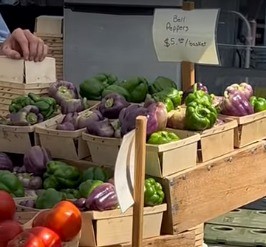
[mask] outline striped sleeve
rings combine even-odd
[[[3,18],[2,17],[1,13],[0,15],[0,43],[3,43],[10,33],[8,28]]]

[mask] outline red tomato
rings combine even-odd
[[[61,201],[54,206],[51,210],[44,211],[37,215],[34,220],[32,225],[33,227],[38,226],[44,226],[51,229],[59,235],[60,239],[64,242],[70,241],[80,232],[81,228],[82,219],[81,218],[81,213],[79,209],[71,202],[67,201]]]
[[[61,247],[62,245],[61,240],[58,235],[58,234],[53,231],[50,229],[46,227],[42,227],[41,226],[37,227],[34,227],[31,229],[29,231],[42,240],[43,243],[45,247]]]
[[[39,213],[38,214],[34,219],[32,225],[32,227],[41,226],[45,226],[47,215],[50,211],[51,210],[44,210],[46,211],[42,211]]]
[[[15,237],[17,235],[23,231],[22,226],[16,221],[11,220],[7,220],[0,223],[0,247],[5,246],[7,245],[8,241],[9,241]]]
[[[42,239],[34,235],[34,234],[27,230],[28,231],[25,231],[16,236],[15,238],[8,242],[7,247],[45,247],[44,243],[43,243]]]
[[[12,220],[14,217],[16,210],[16,206],[14,200],[10,194],[5,191],[1,191],[0,189],[0,222],[6,220]]]

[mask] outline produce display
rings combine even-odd
[[[66,201],[62,201],[58,203],[52,208],[38,214],[34,219],[30,226],[22,225],[14,219],[16,211],[16,205],[14,199],[6,192],[0,190],[0,247],[27,247],[31,246],[42,247],[52,247],[61,246],[65,242],[70,242],[78,235],[81,230],[81,214],[77,207],[73,203]]]
[[[23,166],[14,165],[8,155],[4,153],[0,154],[2,167],[0,171],[0,190],[4,191],[15,197],[31,196],[32,198],[23,199],[19,203],[20,206],[39,209],[47,209],[52,208],[60,202],[68,200],[75,204],[81,211],[92,210],[98,210],[100,211],[114,209],[118,208],[118,202],[113,179],[113,170],[104,167],[94,166],[81,171],[76,167],[59,160],[52,160],[47,150],[39,146],[33,146],[22,158],[23,162]],[[154,205],[163,203],[164,195],[161,185],[153,179],[147,177],[145,188],[145,205],[152,206],[150,201],[154,201]],[[173,133],[168,133],[167,141],[172,141],[178,137]],[[155,199],[159,194],[160,200]],[[157,133],[162,135],[166,133]],[[29,190],[31,194],[27,194]]]
[[[1,124],[20,126],[28,126],[40,123],[60,114],[60,121],[55,121],[54,126],[44,128],[56,129],[57,133],[71,131],[82,130],[75,132],[105,138],[115,138],[120,139],[135,128],[136,116],[147,116],[146,142],[149,148],[158,149],[152,145],[162,145],[180,141],[181,137],[175,129],[200,132],[224,124],[224,115],[239,117],[261,112],[266,110],[266,99],[256,96],[251,85],[244,82],[226,87],[222,96],[213,95],[203,83],[196,83],[185,91],[179,90],[175,82],[167,77],[159,76],[152,82],[141,76],[136,76],[121,80],[113,74],[101,73],[83,81],[79,86],[79,90],[72,82],[60,81],[53,83],[48,90],[48,96],[39,96],[33,93],[13,99],[9,107],[10,114],[8,119],[2,119]],[[7,153],[0,153],[0,245],[5,247],[34,245],[42,247],[49,246],[61,246],[63,242],[71,241],[81,230],[81,215],[87,211],[101,211],[118,209],[119,205],[114,183],[113,170],[109,168],[96,165],[81,170],[67,161],[53,159],[49,150],[41,146],[35,145],[25,152],[20,162],[14,162]],[[165,196],[162,184],[153,177],[146,177],[144,187],[144,206],[151,207],[164,203]],[[13,219],[17,207],[41,210],[33,221],[31,229],[26,229]],[[88,109],[90,100],[97,100],[99,103]],[[14,198],[22,198],[15,203]],[[24,241],[26,245],[19,244]]]

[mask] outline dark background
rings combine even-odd
[[[40,16],[41,15],[54,15],[63,16],[63,1],[59,1],[53,0],[55,1],[51,1],[51,4],[41,4],[43,5],[36,4],[18,5],[14,6],[10,5],[0,5],[0,12],[2,15],[11,32],[16,28],[20,27],[21,28],[26,29],[30,29],[33,33],[34,31],[35,21],[36,17]]]

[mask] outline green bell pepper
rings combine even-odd
[[[156,182],[154,178],[147,178],[149,179],[145,179],[144,192],[144,205],[147,206],[153,206],[162,204],[165,196],[163,190],[162,185],[158,182]]]
[[[99,73],[93,77],[103,82],[105,82],[109,85],[111,85],[117,82],[118,80],[117,76],[113,74],[103,73]]]
[[[23,185],[17,177],[17,176],[12,173],[11,172],[6,170],[2,170],[1,172],[0,170],[0,190],[3,190],[15,197],[24,197],[25,195],[25,193]]]
[[[204,104],[200,104],[195,101],[188,104],[186,109],[185,120],[185,128],[189,130],[200,131],[211,128],[215,123],[217,119],[217,110],[212,105]]]
[[[52,208],[58,203],[61,201],[67,199],[64,197],[64,193],[58,191],[52,188],[48,188],[50,189],[45,190],[36,198],[35,205],[37,209],[47,209]]]
[[[81,172],[75,167],[67,164],[61,161],[51,161],[47,163],[47,169],[45,173],[44,174],[44,180],[43,185],[44,189],[53,188],[59,190],[61,189],[76,188],[79,184],[81,180]]]
[[[195,102],[199,104],[210,105],[212,104],[212,96],[207,93],[201,90],[197,90],[197,84],[196,82],[193,86],[193,93],[191,93],[187,96],[185,100],[185,104],[186,106],[190,104],[191,102]]]
[[[15,113],[22,109],[24,107],[28,105],[31,105],[33,102],[30,97],[26,96],[20,96],[12,100],[10,105],[9,106],[9,112],[11,113]]]
[[[38,107],[40,112],[43,116],[45,120],[48,119],[54,115],[54,114],[57,110],[57,104],[55,99],[51,97],[46,97],[37,95],[33,93],[29,93],[28,96],[34,102],[31,104]]]
[[[95,188],[104,183],[102,182],[104,181],[96,180],[90,180],[90,179],[83,182],[79,185],[79,192],[81,196],[82,197],[87,198]]]
[[[250,99],[250,102],[254,109],[255,114],[256,112],[260,112],[266,110],[266,99],[261,97],[252,96]]]
[[[95,76],[84,81],[79,85],[80,91],[81,92],[79,92],[82,97],[87,99],[90,100],[100,100],[102,96],[103,90],[110,85],[114,84],[117,80],[117,78],[115,75],[109,74],[99,74]]]
[[[171,142],[180,140],[180,139],[174,132],[166,131],[158,131],[153,133],[152,133],[148,139],[147,143],[150,144],[158,145],[163,144],[169,143]]]
[[[84,171],[83,172],[81,181],[83,182],[87,180],[99,180],[105,182],[106,182],[113,176],[113,172],[109,169],[96,166],[95,167],[91,167],[87,169]]]
[[[168,78],[162,76],[158,76],[152,84],[151,85],[150,84],[148,89],[150,94],[152,95],[161,91],[167,88],[173,88],[177,89],[177,87],[176,83],[172,80]]]
[[[157,101],[163,102],[166,106],[167,112],[169,112],[172,110],[176,109],[181,104],[183,92],[178,90],[177,89],[168,87],[161,91],[157,93],[153,94],[153,96],[152,97]]]
[[[148,92],[148,81],[143,77],[134,77],[123,81],[118,85],[124,88],[130,93],[130,97],[129,101],[131,102],[138,103],[144,102],[145,99]]]
[[[130,99],[130,93],[124,88],[118,85],[112,84],[114,85],[111,85],[105,88],[102,93],[102,98],[103,98],[107,95],[111,93],[119,93],[117,94],[122,95],[128,102]]]
[[[63,189],[59,191],[63,193],[65,198],[68,199],[77,199],[81,197],[79,191],[80,190],[72,189]]]

